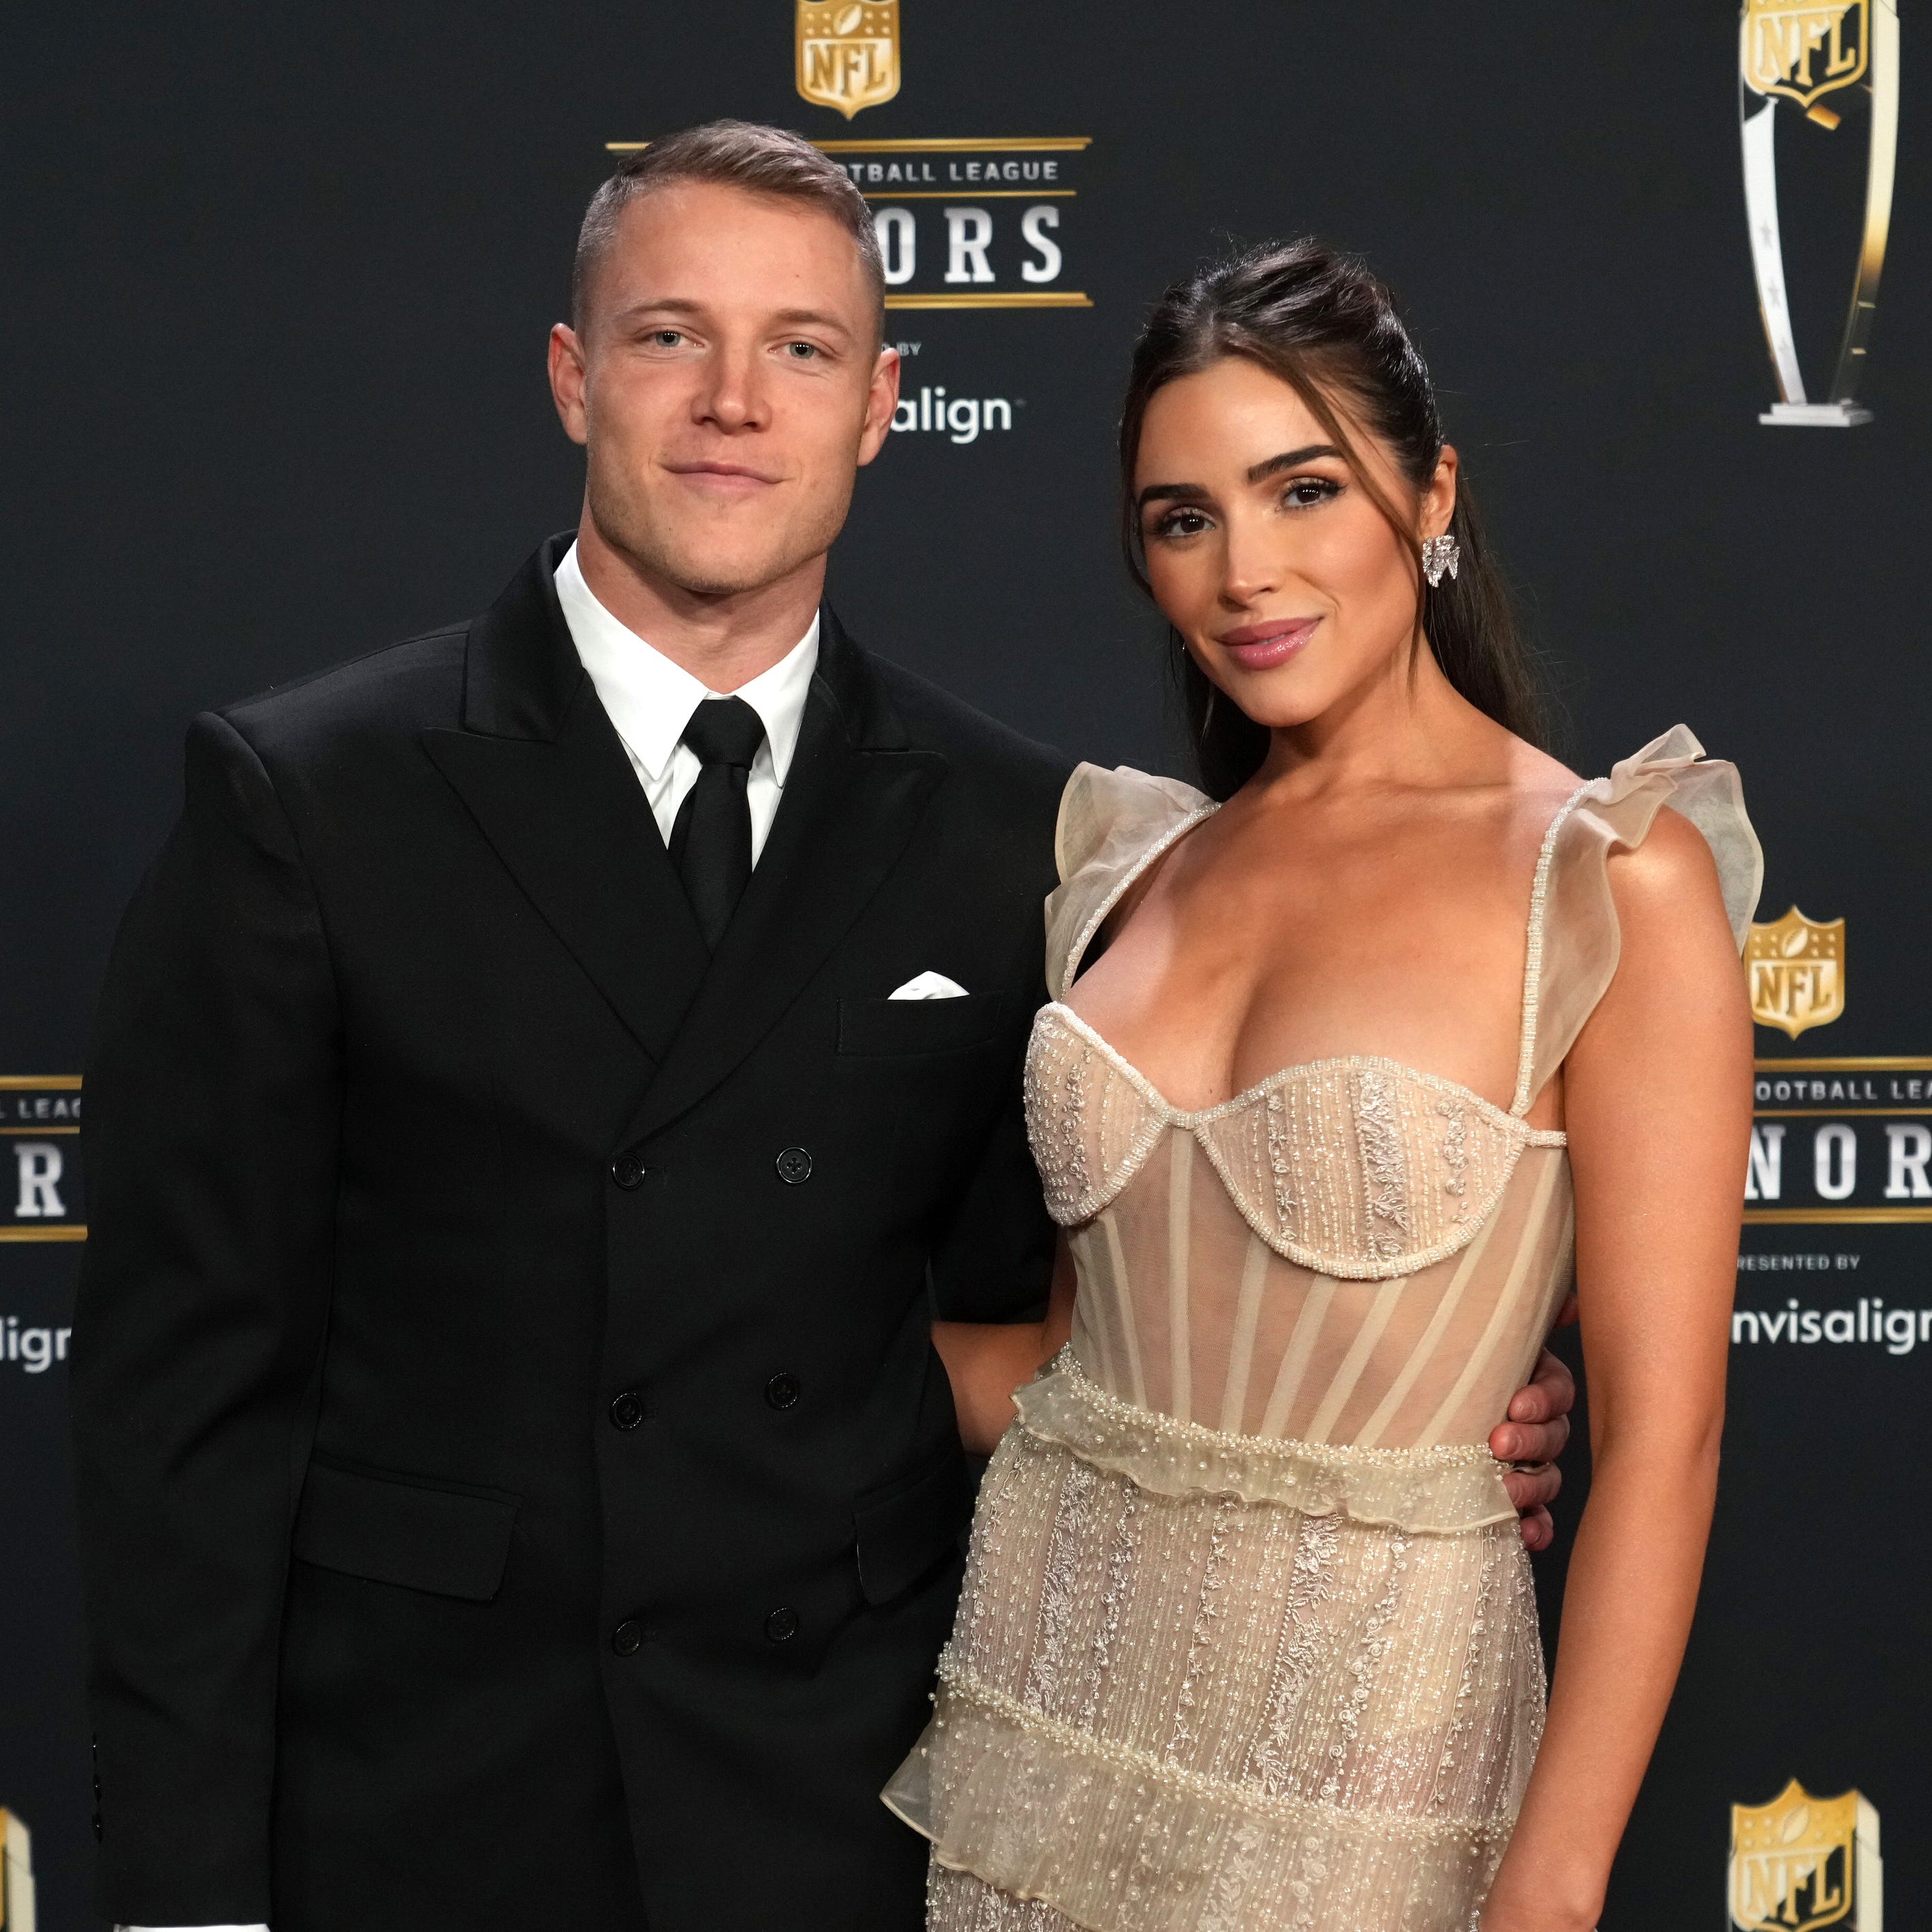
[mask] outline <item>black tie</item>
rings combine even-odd
[[[706,698],[694,710],[681,740],[700,759],[703,769],[679,808],[669,849],[706,945],[715,952],[748,880],[752,868],[752,841],[747,790],[748,771],[766,734],[759,713],[739,698]]]

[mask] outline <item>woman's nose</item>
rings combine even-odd
[[[1224,602],[1244,606],[1278,585],[1285,568],[1277,538],[1271,542],[1269,533],[1247,524],[1245,519],[1230,519],[1223,554],[1221,592]]]

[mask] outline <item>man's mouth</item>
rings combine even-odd
[[[706,494],[736,496],[753,494],[776,483],[780,479],[748,465],[720,460],[667,463],[663,467],[688,485]]]

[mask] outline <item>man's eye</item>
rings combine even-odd
[[[682,332],[667,328],[652,331],[650,339],[656,346],[671,348],[677,346],[685,340]]]
[[[820,352],[816,345],[808,342],[794,341],[785,344],[787,355],[791,358],[802,361],[817,358]]]

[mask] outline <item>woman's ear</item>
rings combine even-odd
[[[1459,456],[1453,446],[1443,445],[1433,474],[1423,491],[1420,506],[1420,537],[1425,538],[1447,532],[1453,518],[1456,501]]]

